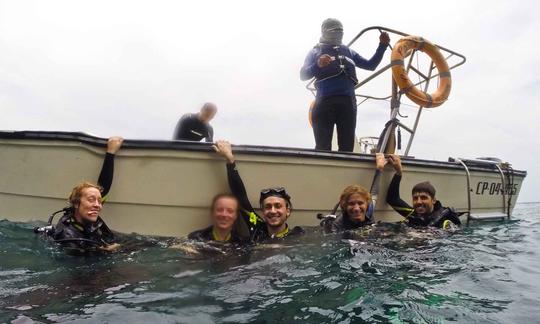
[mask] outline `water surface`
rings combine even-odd
[[[92,323],[96,322],[153,323],[391,323],[439,323],[448,322],[471,323],[538,323],[537,312],[540,308],[540,259],[537,252],[540,245],[540,203],[516,205],[512,220],[471,225],[456,233],[410,230],[398,225],[388,225],[368,233],[359,233],[347,238],[337,235],[322,236],[314,229],[298,241],[277,245],[260,246],[249,251],[235,251],[207,250],[207,258],[167,248],[168,240],[136,236],[130,237],[131,245],[122,253],[97,257],[70,257],[36,237],[31,230],[35,224],[0,221],[0,323],[51,322]]]

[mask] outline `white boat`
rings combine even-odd
[[[509,218],[527,172],[512,169],[510,165],[494,159],[477,159],[467,160],[455,158],[444,161],[421,160],[408,156],[423,107],[419,107],[413,126],[408,126],[398,120],[401,95],[395,81],[390,96],[377,97],[356,93],[361,102],[368,100],[390,100],[390,119],[381,137],[363,137],[360,141],[364,153],[323,152],[307,149],[255,146],[234,146],[238,166],[253,205],[257,202],[260,189],[283,185],[291,195],[294,209],[289,221],[291,225],[318,226],[317,213],[326,214],[334,207],[343,188],[351,184],[358,184],[370,188],[374,173],[374,154],[366,154],[374,149],[384,152],[393,152],[394,132],[397,127],[410,134],[402,159],[405,170],[401,186],[403,200],[410,200],[410,190],[415,183],[428,180],[438,189],[437,198],[446,206],[451,206],[463,214],[463,221]],[[171,236],[181,236],[210,224],[209,205],[214,194],[228,191],[225,164],[224,160],[215,154],[209,144],[196,142],[133,140],[127,139],[116,158],[114,182],[102,215],[111,228],[121,232]],[[83,180],[96,181],[105,151],[105,139],[80,133],[25,131],[0,131],[0,215],[14,221],[47,220],[49,214],[66,206],[67,197],[73,186]],[[393,171],[389,169],[382,176],[375,217],[381,221],[397,221],[402,218],[385,203],[386,193]],[[434,74],[434,64],[430,61],[428,71],[423,73],[411,64],[416,51],[411,51],[406,69],[417,72],[423,80],[414,85],[424,85],[424,91],[428,91],[430,80],[439,77],[441,73]],[[445,60],[456,58],[457,62],[449,65],[450,70],[464,63],[465,56],[436,45],[445,53]],[[392,62],[357,84],[362,86],[396,65]],[[371,27],[360,32],[350,45],[366,32],[374,30],[385,31],[402,36],[408,34],[382,27]]]
[[[109,198],[101,214],[111,228],[121,232],[169,236],[180,236],[209,225],[209,203],[215,194],[228,191],[225,162],[207,143],[171,141],[126,140],[116,157],[114,179]],[[0,135],[0,215],[12,221],[46,221],[51,213],[66,206],[67,198],[73,186],[83,180],[96,182],[105,152],[106,139],[95,137],[80,133],[27,131],[16,132],[2,131]],[[284,186],[291,195],[294,209],[289,222],[294,225],[318,226],[317,213],[326,214],[335,205],[342,190],[347,185],[356,183],[370,188],[374,173],[374,156],[369,154],[326,152],[305,149],[253,146],[234,146],[237,164],[251,200],[255,206],[260,189],[275,186]],[[422,160],[403,157],[404,174],[401,186],[404,200],[410,199],[410,188],[418,182],[428,180],[438,189],[437,198],[447,205],[467,213],[462,219],[484,217],[509,217],[527,172],[512,169],[506,164],[483,160],[475,160],[447,162]],[[376,220],[397,221],[401,219],[385,202],[386,190],[393,174],[390,167],[382,176],[379,199],[376,208]]]

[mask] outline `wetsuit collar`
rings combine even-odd
[[[80,232],[83,233],[85,232],[83,224],[79,223],[74,217],[72,217],[68,219],[68,223],[69,223],[76,229]]]
[[[227,242],[231,241],[231,234],[230,231],[226,237],[222,239],[219,234],[216,230],[215,227],[212,227],[212,237],[214,241]]]
[[[284,224],[286,225],[284,229],[277,233],[271,235],[270,237],[273,238],[282,238],[286,236],[289,232],[289,229],[288,224]]]
[[[76,220],[73,215],[67,221],[75,228],[79,231],[85,233],[83,232],[91,233],[97,231],[103,224],[103,222],[99,216],[95,223],[86,223],[88,224],[81,223]]]

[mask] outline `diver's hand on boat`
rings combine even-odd
[[[122,144],[124,140],[122,137],[117,136],[113,136],[108,139],[107,146],[107,153],[114,154],[116,154],[122,145]]]
[[[213,146],[214,150],[219,154],[224,157],[227,161],[227,162],[231,164],[235,162],[235,159],[233,154],[231,145],[228,141],[222,140],[217,140]]]
[[[381,32],[379,39],[380,39],[380,43],[385,44],[383,45],[388,45],[390,42],[390,38],[388,33],[386,32]]]
[[[101,251],[110,252],[115,252],[119,250],[121,246],[121,245],[117,243],[113,243],[108,245],[107,245],[99,247],[99,248]]]
[[[396,172],[396,174],[401,175],[402,173],[402,167],[401,160],[399,156],[399,155],[394,154],[390,154],[389,156],[388,154],[388,162],[390,162],[393,166]]]
[[[332,60],[332,58],[330,55],[326,54],[322,55],[318,58],[317,63],[318,67],[322,68],[328,65],[329,65]]]
[[[388,162],[383,153],[376,153],[376,158],[375,156],[376,164],[376,169],[382,172],[385,166]]]

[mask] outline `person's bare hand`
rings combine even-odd
[[[388,162],[392,164],[397,174],[400,175],[402,174],[402,167],[401,160],[399,156],[400,155],[392,154],[388,156]]]
[[[326,54],[325,54],[323,55],[322,55],[318,58],[317,63],[318,67],[322,68],[328,66],[332,60],[332,58],[330,55]]]
[[[119,250],[121,246],[121,245],[117,243],[113,243],[111,244],[99,247],[100,250],[107,252],[115,252]]]
[[[117,136],[113,136],[108,139],[107,146],[107,153],[116,154],[117,152],[120,148],[121,147],[124,140],[122,137]]]
[[[376,166],[377,170],[382,171],[388,162],[383,153],[376,153],[376,157],[375,158],[376,162]]]
[[[235,161],[234,154],[233,156],[231,144],[227,141],[223,140],[217,140],[213,146],[213,148],[215,151],[226,159],[228,163],[234,163]]]
[[[390,43],[390,39],[389,34],[385,32],[381,32],[379,39],[380,39],[380,43],[387,45]]]

